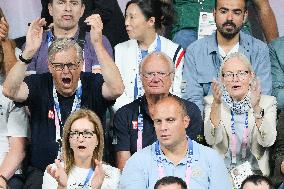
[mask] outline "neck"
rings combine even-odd
[[[220,34],[217,30],[217,39],[218,45],[226,52],[224,53],[228,53],[239,41],[240,35],[240,33],[239,33],[231,39],[224,38],[221,34],[221,32]]]
[[[54,36],[57,38],[70,38],[74,37],[78,29],[78,24],[77,26],[71,29],[67,30],[59,28],[55,26],[54,27]]]
[[[156,37],[156,33],[153,29],[153,31],[150,31],[146,33],[145,34],[142,38],[141,40],[137,40],[139,47],[144,50],[148,50],[148,49],[150,46],[154,41]]]
[[[148,107],[152,107],[156,104],[162,99],[165,97],[166,97],[170,94],[166,93],[168,94],[145,94],[146,99],[147,101]]]
[[[179,164],[182,159],[186,156],[189,146],[188,147],[188,142],[186,137],[184,137],[184,140],[178,144],[177,144],[173,146],[162,146],[161,144],[161,149],[166,157],[172,162],[176,165]]]
[[[91,158],[93,157],[84,158],[86,159],[78,158],[75,157],[75,166],[82,168],[88,169],[91,168],[92,164],[91,166]]]

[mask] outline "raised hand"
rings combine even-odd
[[[46,23],[45,19],[43,18],[38,18],[34,20],[33,20],[28,29],[28,31],[26,37],[26,42],[25,51],[24,49],[25,57],[23,58],[30,59],[31,59],[40,46],[42,41],[43,27]]]
[[[251,102],[252,106],[254,109],[259,106],[259,102],[261,97],[261,88],[259,79],[254,79],[251,83]]]
[[[62,166],[59,160],[56,159],[55,162],[55,166],[54,164],[52,165],[48,165],[47,169],[47,173],[48,173],[58,182],[58,186],[62,187],[63,188],[67,187],[67,182],[68,178],[64,168]]]
[[[86,20],[84,21],[87,25],[91,26],[90,35],[93,46],[94,45],[99,42],[102,43],[102,36],[103,24],[101,18],[99,14],[94,14],[86,18]]]
[[[100,162],[97,160],[95,160],[96,166],[93,178],[91,182],[91,185],[92,189],[101,189],[101,187],[103,183],[105,176],[105,171],[104,171],[102,166],[102,162]]]
[[[6,39],[8,35],[9,27],[9,26],[4,17],[2,17],[0,21],[0,41],[2,41]]]
[[[214,99],[214,102],[218,104],[222,103],[221,102],[222,91],[221,91],[218,81],[215,80],[215,78],[212,82],[211,86]]]

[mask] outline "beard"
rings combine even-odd
[[[237,28],[236,24],[231,21],[227,21],[221,25],[216,24],[217,28],[217,29],[224,38],[229,40],[235,37],[240,31],[242,27],[242,25],[238,27]],[[233,28],[224,28],[227,26],[231,26]]]

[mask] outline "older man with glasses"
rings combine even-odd
[[[117,159],[117,168],[123,169],[125,163],[130,156],[141,149],[153,143],[157,139],[153,125],[152,115],[154,107],[162,98],[173,95],[169,93],[174,77],[174,65],[171,59],[163,52],[153,52],[143,59],[139,69],[141,81],[145,92],[143,96],[133,101],[133,102],[122,107],[116,112],[114,119],[114,143]],[[194,103],[185,100],[181,100],[185,103],[190,119],[189,127],[187,129],[187,135],[191,138],[200,142],[202,140],[203,132],[203,124],[200,111]]]
[[[55,158],[60,158],[62,129],[66,119],[71,112],[82,107],[88,108],[97,113],[103,123],[107,107],[113,105],[116,98],[122,94],[124,87],[118,70],[116,66],[103,45],[102,34],[102,24],[99,16],[95,16],[88,21],[91,26],[92,40],[93,45],[96,46],[96,53],[100,63],[102,74],[85,73],[81,72],[83,64],[83,55],[81,47],[71,39],[64,38],[55,40],[48,49],[48,63],[49,73],[31,75],[25,78],[25,73],[31,59],[40,46],[43,29],[44,19],[38,19],[32,22],[27,34],[27,40],[25,48],[19,60],[10,71],[4,83],[3,90],[3,94],[11,99],[16,101],[23,105],[28,106],[31,114],[31,150],[28,173],[25,188],[41,188],[43,173],[47,165],[53,163]]]

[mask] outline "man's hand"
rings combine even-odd
[[[87,25],[91,26],[90,35],[92,44],[94,45],[98,43],[102,43],[102,36],[103,24],[101,18],[99,14],[94,14],[86,18],[86,20],[84,21]]]
[[[67,182],[68,178],[66,173],[64,169],[60,163],[60,161],[56,159],[55,162],[55,167],[53,163],[53,165],[48,165],[47,169],[47,173],[48,173],[58,182],[58,186],[60,186],[62,188],[66,188],[67,186]]]
[[[91,185],[92,189],[101,189],[101,187],[103,183],[105,176],[105,171],[104,171],[102,166],[102,162],[100,162],[97,160],[95,160],[96,166],[93,178],[91,182]]]
[[[28,30],[26,37],[26,44],[25,48],[23,52],[23,57],[26,59],[31,59],[40,46],[42,41],[43,27],[46,23],[44,18],[38,18],[33,21],[32,22],[29,27]]]
[[[6,39],[7,39],[9,28],[9,26],[4,17],[2,17],[0,21],[0,41],[2,41]]]

